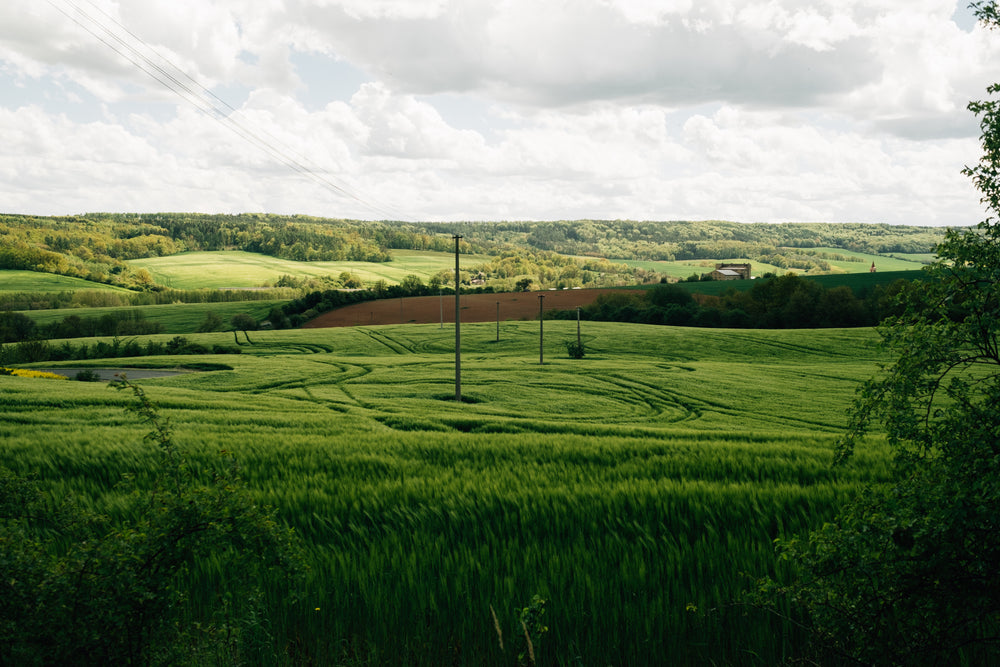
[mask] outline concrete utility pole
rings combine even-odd
[[[539,304],[540,312],[539,316],[540,326],[540,340],[539,361],[540,365],[543,364],[543,346],[544,342],[543,325],[544,322],[543,305],[544,294],[539,294]]]
[[[456,402],[461,402],[461,348],[460,325],[460,279],[459,246],[462,235],[454,235],[455,245],[455,398]]]
[[[577,312],[577,337],[578,349],[582,348],[581,332],[580,317],[581,311],[581,307],[579,306],[576,308]]]

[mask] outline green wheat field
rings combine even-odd
[[[539,363],[539,322],[516,322],[496,323],[462,325],[462,403],[455,402],[455,332],[451,324],[252,332],[240,355],[65,362],[67,367],[139,364],[158,367],[210,362],[228,370],[185,371],[173,377],[137,380],[173,426],[176,440],[198,464],[211,465],[221,449],[234,453],[252,490],[303,538],[309,567],[301,599],[291,601],[277,583],[269,589],[267,628],[289,665],[516,665],[522,633],[517,614],[537,595],[545,599],[545,631],[532,645],[538,665],[767,664],[781,662],[795,638],[794,625],[742,603],[740,595],[756,578],[776,572],[773,539],[814,529],[832,517],[838,502],[886,475],[887,451],[876,439],[843,468],[831,467],[832,452],[858,384],[874,374],[881,359],[873,330],[758,331],[679,328],[583,322],[584,359],[570,359],[564,343],[577,338],[576,321],[547,321],[544,326],[544,363]],[[0,458],[18,472],[36,472],[50,491],[112,515],[126,505],[115,486],[125,473],[143,479],[154,459],[153,445],[142,439],[149,428],[124,409],[130,398],[102,384],[0,376]],[[196,574],[206,598],[225,588],[226,582],[207,561]],[[188,335],[195,342],[232,345],[233,333]]]

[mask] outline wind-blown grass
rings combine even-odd
[[[506,322],[496,343],[494,324],[463,326],[462,383],[470,404],[446,399],[454,393],[454,331],[436,325],[256,332],[242,355],[220,358],[233,369],[140,381],[194,461],[207,465],[221,448],[235,453],[251,488],[303,537],[311,557],[308,595],[295,609],[275,612],[268,622],[289,663],[510,665],[517,655],[500,651],[490,607],[509,639],[521,632],[516,615],[536,593],[547,599],[547,634],[533,644],[540,664],[773,664],[794,637],[794,628],[733,603],[754,578],[774,571],[773,538],[817,526],[831,517],[837,501],[885,474],[884,451],[878,446],[862,452],[848,468],[831,469],[832,449],[857,384],[872,374],[880,355],[868,330],[774,331],[703,330],[585,322],[585,359],[568,359],[562,341],[576,336],[576,322],[545,322],[546,364],[538,364],[538,323]],[[97,384],[0,377],[0,455],[11,468],[38,472],[53,491],[106,511],[123,511],[113,486],[124,472],[144,478],[154,457],[141,424],[122,410],[126,398]],[[207,562],[199,576],[206,590],[223,587]],[[207,346],[229,334],[192,335]]]

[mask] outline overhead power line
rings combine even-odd
[[[121,23],[88,0],[87,2],[103,19],[90,12],[73,0],[47,0],[54,8],[124,59],[161,85],[244,140],[296,172],[341,197],[355,201],[388,219],[409,219],[387,206],[383,206],[360,195],[347,185],[322,172],[306,158],[297,154],[265,130],[254,128],[244,119],[242,113],[199,82]]]

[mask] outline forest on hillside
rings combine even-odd
[[[129,266],[128,260],[166,256],[188,251],[240,250],[296,261],[391,261],[393,249],[454,251],[454,235],[460,235],[459,252],[491,255],[496,259],[474,269],[486,283],[531,277],[536,286],[596,286],[657,281],[650,271],[624,266],[614,260],[671,260],[743,258],[780,267],[824,271],[831,249],[875,254],[930,253],[944,237],[944,228],[860,224],[790,223],[776,224],[699,221],[642,222],[589,220],[538,222],[409,223],[394,221],[367,221],[261,214],[217,215],[182,213],[98,213],[63,217],[0,215],[0,269],[41,271],[141,290],[158,289],[147,270]]]
[[[545,222],[492,222],[415,224],[414,228],[461,234],[477,243],[509,244],[573,255],[597,256],[612,259],[683,260],[745,257],[750,259],[779,254],[788,249],[838,248],[846,251],[876,254],[903,254],[930,253],[944,238],[944,228],[853,223],[743,223],[724,221],[681,221],[578,220]]]

